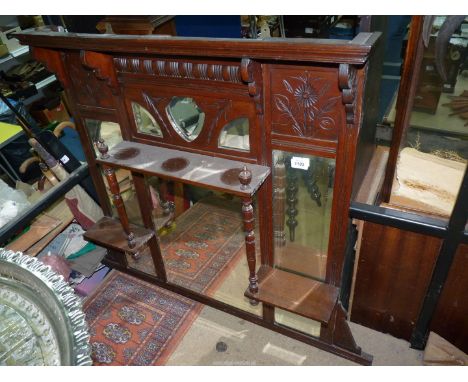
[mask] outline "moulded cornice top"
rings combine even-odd
[[[249,57],[253,59],[266,60],[295,61],[331,63],[343,63],[359,65],[364,64],[381,34],[380,32],[367,33],[361,32],[352,40],[289,38],[245,39],[208,38],[192,37],[176,37],[156,35],[146,35],[84,34],[61,32],[56,32],[48,30],[26,30],[15,34],[22,44],[37,47],[54,49],[83,50],[118,53],[172,55],[235,58]]]

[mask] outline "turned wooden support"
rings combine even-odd
[[[252,196],[242,197],[242,208],[245,236],[246,252],[249,270],[249,291],[253,294],[258,293],[258,279],[256,273],[256,260],[255,237],[255,231],[254,233],[255,223],[254,212],[252,204]],[[241,184],[241,188],[245,190],[249,188],[252,177],[251,170],[250,172],[245,165],[243,169],[239,174],[239,180]],[[251,299],[251,304],[255,305],[259,303]]]
[[[281,153],[280,156],[276,162],[273,169],[274,173],[273,182],[273,225],[274,241],[275,247],[282,247],[286,244],[285,223],[285,206],[286,196],[285,192],[286,182],[286,169],[284,157]]]
[[[134,233],[130,229],[129,221],[125,206],[120,193],[120,188],[115,174],[115,170],[111,167],[107,166],[103,166],[104,173],[110,189],[112,195],[112,199],[113,203],[116,208],[123,229],[126,234],[129,248],[134,248],[136,244]],[[103,139],[99,139],[96,143],[96,146],[101,155],[101,159],[105,159],[109,158],[108,147],[105,143]]]

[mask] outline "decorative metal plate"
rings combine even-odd
[[[0,248],[0,365],[92,365],[88,328],[82,308],[81,300],[75,294],[72,288],[65,282],[63,278],[37,259],[18,252],[8,251]]]

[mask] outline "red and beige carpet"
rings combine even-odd
[[[88,298],[84,306],[91,333],[92,356],[96,365],[163,365],[172,353],[201,310],[202,305],[184,297],[114,270],[94,295]],[[240,207],[240,203],[218,198],[210,198],[197,203],[178,218],[176,222],[176,228],[170,233],[161,237],[161,247],[169,281],[204,294],[212,295],[241,257],[245,256]],[[129,265],[147,273],[155,273],[151,258],[147,253],[139,261],[133,262],[129,259]]]

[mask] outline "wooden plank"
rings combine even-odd
[[[123,141],[109,151],[109,159],[98,159],[97,162],[114,167],[127,169],[147,175],[151,175],[184,183],[207,188],[240,196],[252,196],[270,174],[270,167],[209,156],[133,142]],[[248,189],[243,190],[237,176],[245,164],[252,173],[252,180]]]
[[[113,249],[121,252],[138,253],[141,249],[154,235],[153,231],[130,224],[130,230],[134,233],[136,245],[132,248],[128,247],[127,235],[125,233],[119,220],[108,217],[105,217],[100,220],[83,235],[84,239],[104,247]]]
[[[47,215],[43,213],[39,217],[35,218],[28,231],[23,234],[5,248],[14,251],[19,251],[24,252],[32,246],[39,241],[51,231],[61,224],[61,221]]]
[[[184,37],[169,37],[153,35],[140,36],[137,40],[133,35],[105,35],[31,31],[23,31],[15,35],[22,44],[57,49],[86,50],[100,52],[115,52],[149,54],[157,54],[179,56],[204,56],[228,58],[234,58],[249,57],[253,59],[296,60],[305,61],[359,64],[364,64],[375,45],[375,41],[381,34],[375,31],[370,37],[363,39],[358,35],[354,41],[331,39],[275,38],[261,40],[257,39],[239,39]]]
[[[430,330],[436,332],[466,353],[468,352],[468,278],[466,275],[468,268],[468,244],[463,244],[459,246],[453,262],[450,268],[450,272],[443,288],[431,323]]]
[[[338,298],[339,289],[331,285],[266,266],[261,266],[257,274],[259,281],[258,293],[252,295],[247,288],[245,295],[247,297],[256,300],[320,322],[327,325]]]
[[[411,209],[419,209],[427,212],[427,213],[449,217],[452,211],[456,198],[458,194],[465,170],[466,164],[452,160],[441,158],[435,155],[421,152],[413,148],[407,147],[400,152],[399,160],[397,165],[396,174],[397,181],[393,183],[392,193],[390,196],[390,203],[396,205],[407,206]]]
[[[424,353],[424,360],[423,358],[424,365],[443,366],[464,366],[468,365],[468,355],[434,332],[430,332],[428,341]]]
[[[433,237],[373,223],[365,222],[361,241],[351,317],[351,321],[355,322],[381,332],[388,333],[398,338],[409,340],[423,302],[432,273],[442,242],[440,238]]]
[[[367,171],[356,196],[355,201],[368,204],[373,204],[376,200],[384,178],[386,164],[388,159],[389,151],[387,147],[382,146],[378,146],[375,150]]]

